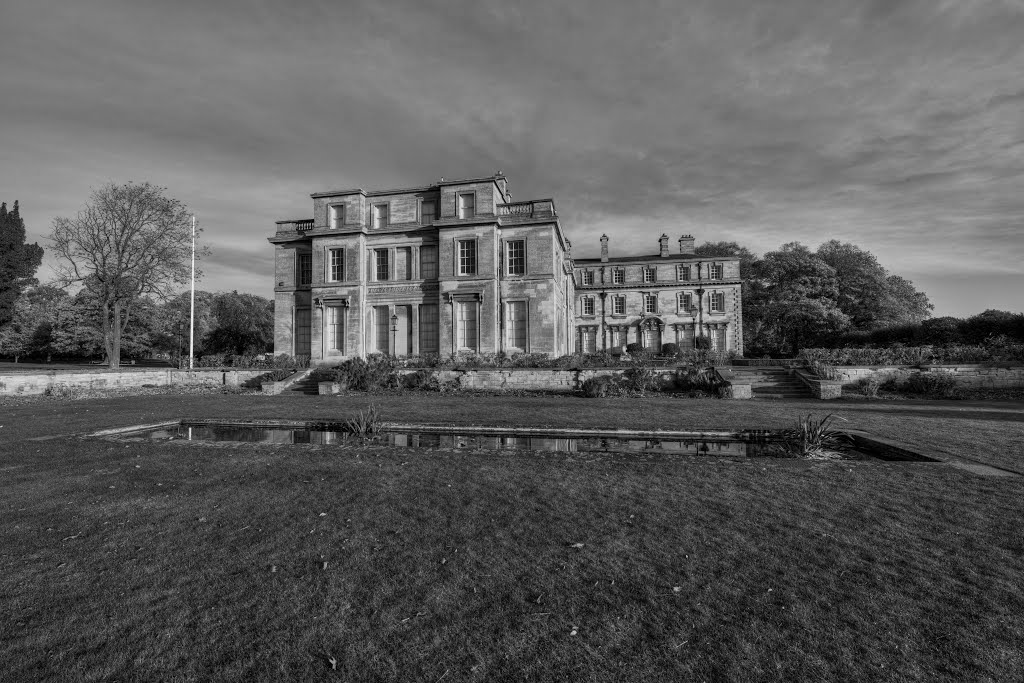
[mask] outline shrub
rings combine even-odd
[[[634,356],[645,353],[646,351],[642,344],[637,342],[633,342],[626,345],[626,353],[630,355],[630,356]]]
[[[842,379],[842,373],[833,365],[816,360],[809,362],[809,370],[820,379],[827,380],[838,380]]]
[[[581,388],[584,396],[591,398],[604,398],[610,395],[616,395],[618,388],[613,377],[607,376],[600,376],[589,378],[582,383]]]
[[[85,388],[76,385],[64,384],[49,385],[44,392],[45,397],[46,396],[62,399],[76,399],[84,396],[87,392]]]
[[[882,382],[875,376],[861,378],[858,382],[858,386],[864,395],[869,398],[877,398]]]
[[[431,368],[424,368],[408,374],[403,377],[403,384],[406,388],[414,390],[431,391],[442,391],[442,385],[436,371]]]
[[[389,388],[395,388],[399,386],[397,368],[399,363],[392,357],[381,354],[372,354],[365,359],[359,358],[349,359],[333,369],[333,377],[327,381],[333,381],[343,385],[348,389],[359,391],[374,391]]]
[[[628,392],[644,395],[647,390],[657,390],[657,374],[655,370],[649,367],[638,364],[627,368],[620,378],[624,387]]]
[[[661,355],[666,356],[674,357],[680,355],[680,348],[678,344],[669,342],[662,344]]]
[[[283,353],[274,357],[272,361],[273,368],[305,368],[309,367],[310,360],[310,356],[306,355],[291,356]]]
[[[242,387],[252,389],[260,389],[262,384],[271,382],[282,381],[295,372],[292,368],[279,368],[249,379],[240,384]]]
[[[695,338],[694,343],[694,348],[700,350],[706,350],[710,349],[711,341],[710,343],[710,338],[704,335],[700,335]]]
[[[955,379],[952,375],[942,372],[922,372],[911,374],[899,388],[899,389],[907,393],[917,394],[937,398],[953,398],[960,392]]]

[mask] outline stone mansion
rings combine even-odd
[[[693,236],[680,237],[678,253],[670,253],[668,236],[661,235],[654,255],[610,257],[607,236],[601,238],[601,258],[573,259],[551,198],[513,202],[504,175],[441,182],[417,188],[375,191],[357,189],[313,193],[313,219],[278,221],[275,235],[268,240],[275,245],[275,352],[310,356],[312,364],[325,364],[377,352],[398,355],[437,353],[445,356],[462,351],[548,354],[553,356],[621,347],[637,342],[654,351],[670,341],[691,349],[702,335],[712,349],[742,352],[739,258],[695,256]]]

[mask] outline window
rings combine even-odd
[[[691,279],[691,266],[687,265],[679,265],[677,268],[677,279],[683,281],[687,281]]]
[[[623,268],[618,268],[613,271],[613,284],[624,284],[625,280],[625,272]]]
[[[626,300],[625,296],[615,296],[612,300],[612,314],[617,316],[626,315]]]
[[[429,225],[433,224],[436,212],[436,206],[434,202],[423,202],[421,206],[421,223],[425,225]]]
[[[643,267],[642,271],[643,283],[653,283],[656,279],[656,272],[654,267]]]
[[[395,257],[392,271],[392,280],[409,280],[412,276],[412,251],[411,247],[397,247],[395,250]]]
[[[420,353],[439,353],[439,309],[437,304],[423,304],[419,306],[419,347]]]
[[[344,353],[344,308],[337,306],[330,306],[326,308],[327,318],[326,322],[327,328],[327,348],[329,352]]]
[[[328,280],[334,282],[340,281],[344,280],[344,249],[328,249]]]
[[[515,301],[507,303],[507,346],[509,350],[525,351],[527,343],[527,301]]]
[[[436,279],[438,276],[438,251],[436,246],[432,245],[428,245],[420,247],[420,277],[424,279]]]
[[[678,296],[678,305],[680,312],[685,313],[691,311],[694,307],[691,293],[680,293]]]
[[[475,193],[470,192],[468,193],[462,193],[458,195],[458,203],[459,219],[467,219],[475,216]]]
[[[583,285],[594,285],[594,272],[590,270],[584,270],[582,276],[583,274],[582,281]]]
[[[374,249],[375,263],[375,279],[378,281],[385,281],[389,279],[389,249]]]
[[[457,344],[458,350],[464,350],[477,351],[477,301],[457,302],[457,322],[458,326],[457,335]]]
[[[644,294],[644,312],[649,314],[653,314],[658,312],[657,305],[657,296],[653,294]]]
[[[506,243],[506,249],[507,271],[508,275],[525,275],[525,240],[511,240]]]
[[[385,228],[388,224],[388,204],[377,204],[373,206],[373,228]]]
[[[712,292],[710,296],[710,312],[715,313],[723,313],[725,310],[725,296],[724,292]]]
[[[374,333],[375,351],[385,354],[390,352],[389,306],[376,306],[374,309]]]
[[[620,328],[614,327],[610,329],[610,345],[613,347],[620,347],[625,346],[625,341],[626,337],[624,331]]]
[[[724,269],[723,264],[717,263],[715,264],[711,264],[709,268],[709,279],[715,280],[719,280],[723,279]]]
[[[591,353],[596,351],[596,328],[590,327],[581,328],[580,340],[581,344],[580,353]]]
[[[311,309],[307,308],[297,308],[295,311],[295,355],[310,355],[311,349]]]
[[[331,208],[331,227],[335,229],[339,229],[343,227],[345,214],[345,205],[333,205]]]
[[[460,240],[458,243],[458,275],[475,275],[477,271],[476,246],[476,240]]]
[[[298,286],[309,286],[312,282],[312,253],[297,253],[297,282]]]
[[[582,304],[581,311],[582,316],[595,316],[595,299],[592,297],[584,297],[581,300]]]

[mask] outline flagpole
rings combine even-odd
[[[194,354],[194,323],[195,301],[195,217],[193,214],[192,219],[192,245],[191,268],[191,287],[190,323],[189,344],[189,370],[193,370]]]

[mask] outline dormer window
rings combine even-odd
[[[683,281],[687,281],[691,279],[691,265],[679,265],[677,268],[677,276],[678,280]]]
[[[373,228],[378,229],[387,227],[388,223],[388,204],[377,204],[373,206]]]
[[[723,264],[719,263],[714,263],[709,266],[709,279],[714,280],[719,280],[723,279],[724,275],[724,269]]]
[[[624,284],[625,280],[625,273],[624,269],[620,268],[613,269],[613,284]]]
[[[590,270],[584,270],[583,273],[583,285],[594,285],[594,272]]]
[[[656,271],[654,267],[642,267],[642,277],[644,283],[651,283],[655,282],[656,276]]]
[[[460,219],[467,219],[475,217],[475,193],[471,192],[461,193],[458,196],[458,210]]]

